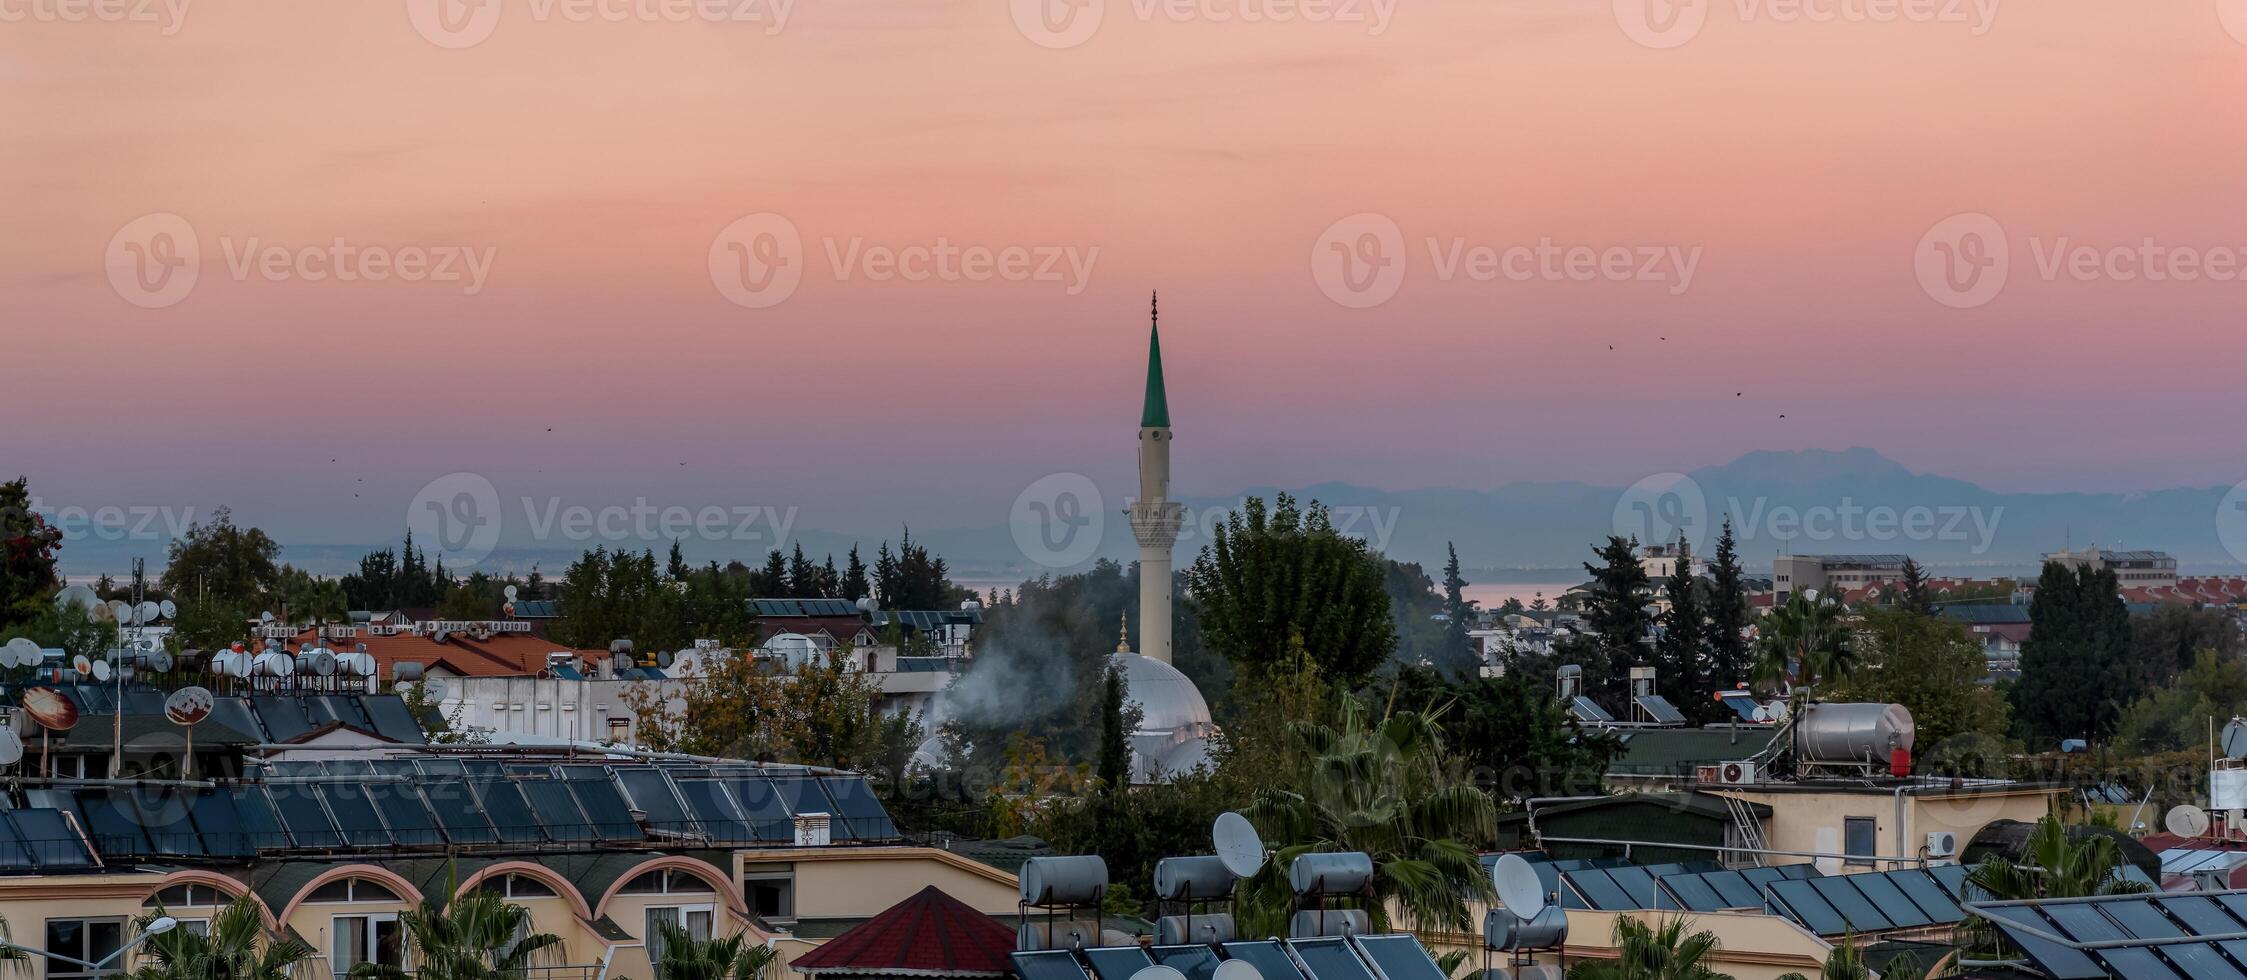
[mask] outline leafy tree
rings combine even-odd
[[[1668,607],[1659,616],[1661,631],[1654,650],[1658,692],[1685,712],[1704,716],[1713,705],[1709,696],[1709,655],[1706,637],[1707,621],[1699,578],[1691,573],[1691,553],[1682,533],[1677,544],[1676,573],[1668,577],[1662,589]]]
[[[1474,604],[1464,599],[1463,592],[1465,584],[1454,544],[1447,542],[1447,560],[1443,578],[1445,623],[1442,644],[1442,655],[1435,661],[1435,666],[1450,676],[1459,677],[1479,672],[1480,661],[1469,633],[1475,613]]]
[[[2129,650],[2131,624],[2113,572],[2050,562],[2045,565],[2030,607],[2031,632],[2021,651],[2021,675],[2013,690],[2015,715],[2030,736],[2043,739],[2081,738],[2104,739],[2112,733],[2122,707],[2131,697]]]
[[[874,678],[851,663],[844,649],[787,668],[739,652],[706,664],[705,676],[681,682],[684,690],[674,693],[647,681],[628,686],[622,699],[639,719],[638,739],[653,750],[895,773],[924,736],[916,717],[883,715],[879,707],[883,690]]]
[[[683,580],[688,574],[691,568],[684,559],[681,540],[675,538],[670,549],[667,565],[667,575],[674,580]]]
[[[1242,934],[1269,935],[1281,933],[1295,902],[1285,877],[1292,862],[1306,853],[1355,851],[1369,854],[1374,864],[1373,898],[1363,907],[1378,931],[1389,931],[1391,903],[1414,930],[1469,930],[1467,903],[1495,897],[1476,849],[1494,842],[1496,810],[1488,794],[1464,778],[1461,763],[1447,751],[1445,733],[1437,718],[1417,711],[1399,711],[1376,719],[1363,702],[1345,698],[1337,724],[1300,723],[1293,727],[1289,765],[1274,783],[1258,790],[1244,813],[1278,851],[1264,869],[1241,886]]]
[[[1550,695],[1550,686],[1519,669],[1500,677],[1471,677],[1449,682],[1427,669],[1407,668],[1399,672],[1393,700],[1401,705],[1418,706],[1441,716],[1447,742],[1498,802],[1518,802],[1538,797],[1598,794],[1609,763],[1622,746],[1614,736],[1581,728],[1563,706]]]
[[[2197,608],[2173,603],[2161,605],[2149,614],[2131,619],[2130,650],[2134,689],[2144,691],[2170,683],[2181,672],[2190,668],[2201,651],[2212,650],[2221,658],[2236,659],[2247,657],[2247,641],[2236,624],[2232,610],[2220,608]]]
[[[9,633],[26,637],[45,647],[64,649],[67,659],[81,655],[96,660],[104,658],[117,634],[114,625],[94,619],[89,609],[76,603],[56,603],[46,602],[36,617],[26,622],[18,623]]]
[[[561,617],[550,630],[556,641],[582,649],[601,649],[618,639],[633,639],[636,649],[649,653],[686,647],[695,637],[682,612],[688,598],[659,575],[657,561],[650,550],[636,554],[596,547],[570,566],[560,592]]]
[[[1832,695],[1836,699],[1901,704],[1910,711],[1916,726],[1918,753],[1925,758],[1957,736],[1972,734],[2002,736],[2009,728],[2009,708],[2002,696],[1986,683],[1987,659],[1965,623],[1914,613],[1902,607],[1867,611],[1857,630],[1859,667]]]
[[[291,565],[283,564],[278,571],[275,593],[280,609],[274,610],[293,623],[322,623],[343,621],[348,617],[349,605],[343,584],[339,581],[321,578]]]
[[[1758,649],[1757,677],[1774,682],[1791,678],[1805,694],[1819,682],[1845,680],[1856,667],[1855,639],[1847,619],[1848,611],[1838,596],[1830,593],[1812,597],[1813,590],[1796,590],[1764,619]]]
[[[316,958],[312,947],[297,938],[268,939],[264,926],[261,905],[255,897],[243,896],[213,915],[206,933],[177,927],[148,939],[142,964],[128,974],[129,980],[293,980],[300,968]],[[142,925],[153,919],[153,915],[144,918]]]
[[[1457,654],[1448,645],[1449,625],[1444,618],[1446,607],[1434,581],[1418,563],[1400,562],[1375,555],[1383,570],[1382,587],[1388,598],[1396,642],[1392,655],[1394,661],[1401,664],[1431,666],[1448,673],[1473,670],[1468,657]]]
[[[1715,933],[1707,931],[1688,932],[1689,922],[1683,917],[1666,918],[1651,926],[1634,916],[1620,916],[1614,924],[1612,942],[1618,953],[1616,960],[1583,960],[1569,971],[1570,980],[1730,980],[1729,976],[1717,972],[1709,965],[1720,946]]]
[[[1244,507],[1219,525],[1186,576],[1189,591],[1198,604],[1203,643],[1254,674],[1282,660],[1292,637],[1300,636],[1325,673],[1339,680],[1354,681],[1388,659],[1396,645],[1382,565],[1362,542],[1335,531],[1326,509],[1315,501],[1300,511],[1292,497],[1282,492],[1268,511],[1262,498],[1248,498]]]
[[[259,611],[280,581],[276,559],[281,547],[260,529],[237,527],[228,508],[222,507],[213,512],[209,521],[191,524],[183,537],[170,543],[167,566],[162,577],[163,587],[176,595],[211,604],[246,617]]]
[[[1748,599],[1732,524],[1727,516],[1710,566],[1711,584],[1707,634],[1710,651],[1713,686],[1729,688],[1750,679],[1751,655],[1745,632],[1749,617]]]
[[[2206,718],[2224,719],[2247,713],[2247,663],[2209,649],[2200,652],[2193,666],[2162,687],[2153,690],[2123,710],[2113,742],[2116,749],[2129,752],[2156,753],[2176,751],[2207,743]]]
[[[2026,842],[2020,863],[2000,854],[1987,855],[1968,872],[1966,883],[1975,896],[1984,900],[2017,901],[2141,893],[2148,890],[2146,884],[2119,876],[2126,861],[2115,838],[2086,828],[2069,829],[2050,813],[2039,821]],[[1961,934],[1986,949],[2003,941],[1983,918],[1970,916]]]
[[[450,888],[427,899],[419,908],[401,913],[398,920],[406,945],[404,966],[364,962],[354,965],[349,976],[355,980],[522,980],[540,951],[561,945],[561,938],[551,933],[531,932],[531,915],[525,907],[508,903],[496,892],[477,889],[443,904]]]
[[[1594,549],[1597,562],[1583,564],[1591,579],[1585,594],[1584,623],[1592,636],[1585,638],[1587,688],[1618,694],[1628,675],[1628,669],[1646,655],[1645,639],[1654,623],[1646,608],[1651,583],[1638,557],[1635,541],[1619,536],[1610,536],[1605,544]]]
[[[26,477],[0,485],[0,631],[5,631],[38,617],[62,585],[56,569],[56,552],[62,545],[62,532],[48,524],[43,516],[33,511]]]
[[[218,650],[245,638],[249,632],[249,623],[246,615],[216,604],[189,598],[178,602],[178,615],[173,622],[174,629],[169,639],[180,649]]]
[[[1919,615],[1934,615],[1933,598],[1924,569],[1913,559],[1907,556],[1902,569],[1902,578],[1898,586],[1896,604],[1905,611]]]
[[[660,955],[652,965],[655,980],[755,980],[778,956],[776,948],[752,942],[750,933],[742,932],[727,937],[698,940],[680,925],[666,921],[657,921],[656,926],[660,939]]]

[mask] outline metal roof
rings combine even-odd
[[[2059,980],[2087,980],[2108,976],[2129,980],[2201,980],[2247,980],[2247,891],[2169,895],[2139,894],[2014,902],[1968,903],[1965,911],[1992,921],[2043,973]]]

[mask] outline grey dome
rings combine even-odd
[[[1121,671],[1126,687],[1126,700],[1138,705],[1142,715],[1138,728],[1138,733],[1174,735],[1180,738],[1195,738],[1211,734],[1215,729],[1211,713],[1201,693],[1189,678],[1170,665],[1135,653],[1117,653],[1108,658],[1109,665]]]

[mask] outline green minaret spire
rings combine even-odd
[[[1166,428],[1170,427],[1162,368],[1159,338],[1159,293],[1151,297],[1150,318],[1150,345],[1141,428]]]

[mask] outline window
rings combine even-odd
[[[485,879],[477,885],[477,890],[497,893],[505,898],[516,899],[555,897],[556,893],[552,888],[537,879],[517,874],[506,874]]]
[[[332,951],[331,966],[338,980],[346,978],[357,964],[364,963],[403,967],[403,944],[397,915],[393,913],[334,916],[332,922]]]
[[[45,924],[45,951],[64,957],[101,965],[100,969],[50,957],[47,962],[46,975],[51,980],[118,975],[124,971],[121,962],[108,962],[123,946],[125,920],[121,918],[100,919],[48,919]]]
[[[174,918],[179,928],[200,935],[208,935],[210,919],[217,909],[231,903],[231,898],[211,885],[198,883],[187,883],[164,888],[144,902],[144,908],[160,910]]]
[[[621,890],[621,894],[710,894],[715,891],[709,884],[693,874],[681,870],[663,869],[644,873],[634,878]]]
[[[346,878],[329,882],[312,891],[303,901],[310,903],[380,902],[395,902],[400,900],[396,894],[386,887],[371,880],[362,878]]]
[[[1877,851],[1876,842],[1876,820],[1869,817],[1847,817],[1844,823],[1844,850],[1850,864],[1872,864]]]
[[[651,907],[646,910],[644,940],[651,962],[661,962],[664,954],[665,942],[658,924],[667,924],[684,929],[690,938],[700,943],[711,939],[714,916],[714,906],[709,904]]]
[[[742,884],[750,913],[767,920],[785,920],[794,918],[793,899],[793,865],[751,866],[743,875]]]

